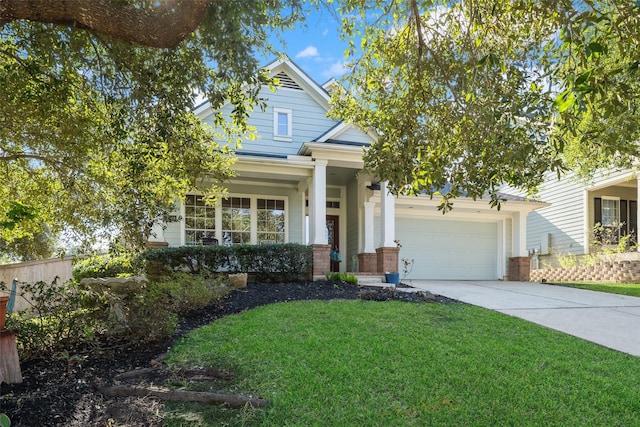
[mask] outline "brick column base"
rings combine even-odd
[[[526,256],[521,257],[513,257],[509,258],[509,264],[508,281],[530,281],[530,257]]]
[[[377,273],[377,253],[359,253],[358,256],[358,272],[365,273]]]
[[[377,262],[377,272],[381,273],[388,272],[398,272],[398,265],[399,247],[382,247],[376,248]]]
[[[314,244],[310,246],[312,246],[313,254],[313,280],[321,280],[325,278],[324,274],[330,270],[330,257],[331,245]]]

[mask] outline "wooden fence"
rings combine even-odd
[[[4,295],[8,295],[13,279],[17,279],[18,282],[33,283],[41,281],[50,283],[58,276],[58,283],[63,283],[72,279],[72,265],[73,257],[69,256],[64,258],[56,258],[19,263],[0,265],[0,282],[4,282],[8,291],[0,291],[0,296]],[[15,301],[14,311],[20,311],[28,308],[30,304],[22,298],[17,297]],[[21,289],[18,288],[18,294]]]

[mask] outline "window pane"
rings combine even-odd
[[[285,219],[284,200],[280,199],[258,199],[258,206],[261,206],[257,213],[258,223],[258,242],[271,243],[284,243],[285,229]]]
[[[203,196],[197,195],[187,195],[185,199],[185,241],[187,245],[200,245],[204,236],[215,236],[215,208],[212,206],[207,206]]]
[[[279,112],[277,115],[277,135],[287,136],[289,135],[288,124],[288,114]]]
[[[618,225],[619,221],[619,200],[603,199],[602,202],[602,225],[609,226],[614,225]]]

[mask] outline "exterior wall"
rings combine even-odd
[[[550,173],[545,184],[540,190],[536,197],[540,200],[552,205],[530,213],[527,219],[527,247],[531,252],[541,247],[543,238],[548,234],[550,235],[549,254],[540,255],[540,263],[553,265],[557,256],[572,254],[578,255],[588,253],[589,249],[588,237],[594,222],[594,212],[593,198],[605,195],[630,200],[637,200],[637,190],[633,188],[616,186],[616,182],[623,182],[633,175],[629,169],[621,171],[601,171],[589,182],[580,181],[572,172],[558,180],[554,174]]]
[[[573,173],[558,180],[555,175],[550,173],[547,181],[541,189],[536,197],[540,200],[552,205],[529,213],[527,220],[527,249],[532,252],[537,248],[541,248],[542,240],[548,232],[551,236],[549,248],[553,254],[581,254],[585,252],[584,231],[584,185],[573,178]]]
[[[356,178],[349,183],[347,187],[347,207],[347,252],[345,258],[347,262],[347,271],[358,271],[356,263],[352,262],[355,256],[357,260],[358,253],[360,229],[359,222],[359,216],[358,197],[357,192],[358,190]]]
[[[249,118],[248,124],[255,127],[255,133],[259,137],[252,141],[243,141],[242,146],[237,152],[289,155],[296,155],[303,143],[315,140],[339,122],[326,117],[326,110],[304,91],[285,88],[279,88],[275,93],[267,88],[263,88],[260,93],[261,97],[268,99],[268,106],[264,112],[258,109],[253,112]],[[274,140],[274,121],[273,116],[275,108],[292,109],[292,141],[287,141]],[[203,121],[213,127],[213,114],[203,117]],[[223,107],[223,111],[227,116],[232,107],[228,105]]]

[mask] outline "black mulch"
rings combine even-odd
[[[113,384],[115,375],[136,369],[149,367],[151,363],[166,354],[175,339],[196,328],[210,323],[221,317],[271,303],[303,300],[355,299],[388,300],[393,299],[416,302],[450,303],[455,301],[439,296],[386,291],[381,289],[365,290],[352,285],[335,282],[314,282],[294,284],[253,284],[242,290],[234,291],[217,304],[190,313],[182,319],[177,333],[167,340],[140,348],[114,344],[107,348],[97,348],[73,351],[70,358],[57,354],[42,360],[22,364],[23,383],[10,385],[4,383],[0,384],[0,413],[6,413],[10,418],[13,426],[162,426],[163,403],[156,398],[142,397],[110,398],[98,392],[101,387]],[[147,381],[161,385],[165,377]]]

